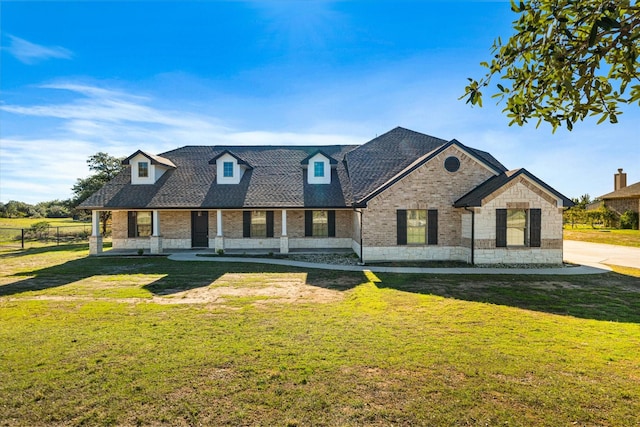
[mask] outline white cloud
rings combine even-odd
[[[11,54],[16,57],[19,61],[29,65],[35,64],[39,62],[51,59],[70,59],[73,57],[73,53],[69,50],[63,47],[57,46],[45,46],[36,44],[15,36],[9,35],[11,42],[9,46],[5,48]]]

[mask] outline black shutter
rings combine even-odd
[[[313,212],[308,210],[306,211],[305,212],[305,237],[311,237],[313,234]]]
[[[135,238],[137,234],[136,231],[136,212],[134,211],[128,211],[128,237],[131,238]]]
[[[507,247],[507,209],[496,209],[496,247]]]
[[[541,209],[530,209],[530,234],[529,243],[530,247],[541,247]]]
[[[407,214],[406,210],[397,210],[397,245],[407,245]]]
[[[430,245],[438,245],[438,211],[434,209],[435,210],[428,210],[428,214],[427,223],[428,229],[427,236],[428,238],[427,243]]]
[[[334,237],[336,236],[336,232],[335,223],[336,214],[334,210],[329,210],[328,213],[328,237]]]
[[[251,237],[251,211],[243,211],[243,237]]]
[[[266,211],[266,237],[274,237],[274,211]]]

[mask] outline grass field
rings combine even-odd
[[[162,257],[86,258],[87,248],[83,245],[52,251],[37,250],[0,255],[0,425],[263,425],[267,426],[326,425],[586,425],[637,426],[640,403],[640,271],[632,269],[592,276],[442,276],[347,273],[260,265],[174,262]]]
[[[602,229],[594,229],[590,227],[583,226],[579,226],[575,228],[565,227],[563,231],[563,238],[567,240],[573,240],[597,243],[611,244],[618,245],[636,247],[640,247],[640,230],[634,230]]]

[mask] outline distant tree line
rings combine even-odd
[[[95,172],[87,178],[78,178],[72,189],[73,197],[67,200],[55,200],[38,203],[34,205],[19,201],[11,200],[5,204],[0,202],[0,217],[9,218],[58,218],[73,217],[77,219],[88,219],[90,212],[77,208],[80,204],[120,172],[123,168],[122,159],[115,157],[103,152],[98,152],[88,158],[87,163],[90,170]],[[106,223],[110,218],[110,212],[102,212],[103,231],[106,232]]]
[[[75,207],[72,203],[71,199],[67,200],[57,200],[41,202],[34,205],[19,201],[12,200],[6,203],[0,202],[0,217],[7,218],[60,218],[71,217]]]

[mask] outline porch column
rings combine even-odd
[[[89,255],[99,255],[103,250],[103,238],[100,232],[100,211],[92,210],[92,219],[91,226],[92,232],[89,241]]]
[[[224,240],[223,231],[222,210],[218,208],[216,219],[216,225],[215,250],[216,252],[221,250],[224,251]]]
[[[150,238],[150,252],[153,254],[159,254],[163,252],[162,243],[162,238],[160,234],[160,219],[158,210],[152,210],[152,234]]]
[[[287,233],[287,212],[284,208],[281,212],[282,218],[282,227],[280,241],[280,253],[285,254],[289,253],[289,245]]]

